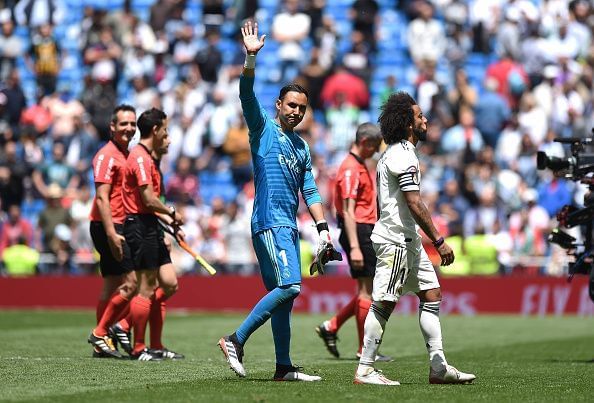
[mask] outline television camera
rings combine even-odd
[[[576,274],[589,275],[589,296],[594,302],[594,249],[593,240],[594,218],[594,153],[585,153],[585,146],[594,146],[594,138],[558,138],[553,141],[571,145],[571,157],[565,158],[551,157],[542,152],[537,152],[537,166],[539,170],[549,169],[556,174],[577,182],[587,184],[589,191],[584,197],[584,207],[580,208],[570,205],[566,205],[556,214],[560,226],[552,230],[548,238],[549,242],[556,244],[567,251],[568,255],[572,256],[574,261],[569,263],[569,281]],[[584,236],[584,243],[577,243],[576,238],[563,231],[562,228],[570,228],[579,226]]]

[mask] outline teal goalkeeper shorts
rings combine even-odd
[[[252,240],[265,287],[269,291],[280,286],[282,286],[301,283],[300,251],[299,244],[299,235],[297,230],[289,227],[276,227],[264,230],[252,236]]]

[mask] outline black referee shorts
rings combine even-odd
[[[171,263],[171,258],[164,242],[164,235],[159,226],[157,216],[150,214],[136,214],[127,216],[124,224],[124,233],[127,243],[129,244],[131,255],[135,270],[157,270],[163,265]]]
[[[353,268],[350,256],[351,249],[347,234],[343,224],[341,226],[342,230],[339,238],[339,242],[346,254],[350,268],[351,278],[364,278],[368,277],[373,278],[375,274],[376,262],[377,260],[371,239],[371,235],[375,224],[369,224],[357,223],[357,233],[359,244],[363,257],[364,262],[362,270],[353,270]]]
[[[100,260],[99,264],[102,277],[111,276],[118,276],[126,274],[134,270],[134,266],[132,261],[129,247],[126,241],[123,244],[123,257],[122,261],[117,261],[113,255],[109,247],[108,238],[102,222],[98,221],[90,221],[90,232],[92,240],[96,249],[100,255]],[[118,234],[122,235],[124,234],[123,225],[121,224],[114,224],[115,229]]]

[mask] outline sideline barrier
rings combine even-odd
[[[458,314],[465,315],[488,314],[557,315],[571,314],[585,316],[594,316],[594,305],[588,295],[588,277],[577,275],[570,284],[565,278],[531,277],[513,277],[473,277],[441,279],[443,299],[441,310],[443,314]],[[26,278],[0,278],[0,308],[94,308],[103,282],[100,277],[63,277],[41,276]],[[259,277],[220,276],[216,277],[179,277],[180,291],[166,303],[172,308],[205,311],[248,311],[266,293]],[[356,288],[354,281],[346,277],[304,278],[301,295],[295,302],[295,311],[315,313],[333,313],[351,299]],[[404,296],[397,307],[396,313],[412,314],[417,312],[418,304],[416,296]]]

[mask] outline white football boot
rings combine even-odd
[[[397,381],[394,381],[387,378],[383,375],[382,371],[370,367],[364,370],[361,374],[357,369],[353,383],[356,384],[368,384],[388,386],[398,386],[401,384]]]
[[[435,371],[432,369],[430,370],[429,381],[430,384],[469,384],[473,382],[477,377],[473,374],[465,373],[460,371],[454,367],[450,365],[446,365],[446,368],[442,371]]]

